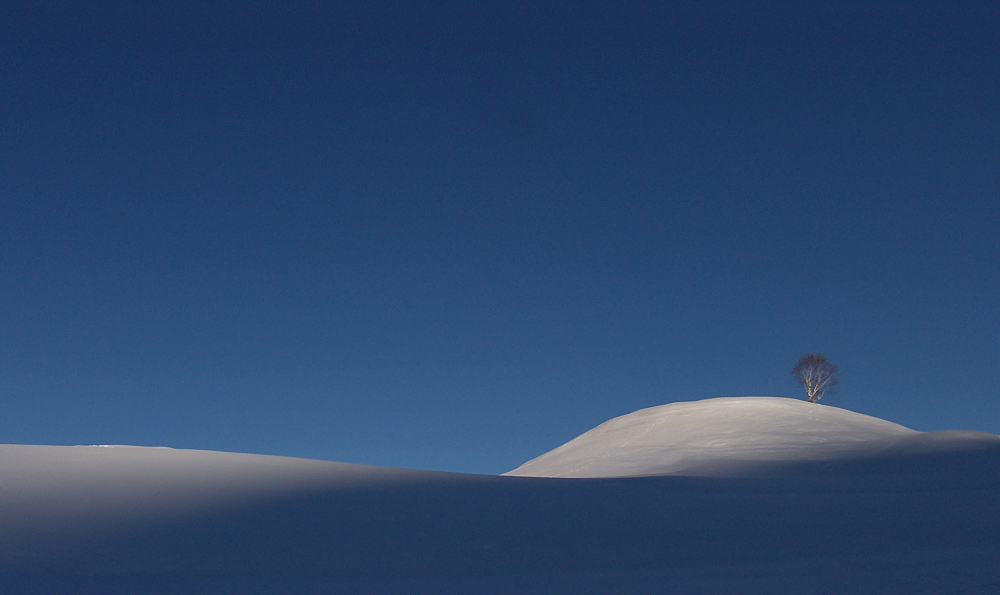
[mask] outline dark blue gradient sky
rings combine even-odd
[[[905,3],[826,4],[625,3],[172,3],[172,8],[94,2],[73,9],[54,2],[0,8],[0,442],[54,444],[125,443],[301,456],[370,464],[489,473],[504,472],[611,417],[667,402],[730,395],[803,396],[788,372],[801,353],[823,351],[843,370],[840,391],[823,402],[922,429],[974,429],[1000,433],[1000,43],[1000,10],[985,3],[958,2],[932,9]]]

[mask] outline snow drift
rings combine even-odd
[[[770,429],[753,429],[750,415],[724,399],[691,403],[686,417],[671,405],[623,417],[571,449],[598,455],[602,448],[626,464],[621,437],[688,446],[690,456],[669,475],[591,479],[483,476],[391,469],[258,455],[129,447],[0,446],[0,592],[6,594],[117,594],[522,593],[768,593],[1000,593],[1000,437],[973,433],[922,433],[832,408],[803,404],[819,421],[798,418],[799,406],[771,399],[747,399],[746,406],[772,409]],[[718,473],[718,460],[778,460],[795,452],[795,466],[755,474],[752,464],[735,473]],[[650,452],[640,450],[628,469],[603,468],[610,474],[649,473]],[[803,456],[805,451],[828,453],[844,445],[838,458]],[[844,440],[821,421],[827,419],[853,438]],[[682,439],[665,430],[671,424],[690,432]],[[672,419],[700,417],[699,425]]]
[[[861,459],[896,453],[913,452],[922,449],[967,448],[979,443],[1000,443],[1000,437],[980,432],[953,432],[921,433],[881,419],[815,403],[776,397],[732,397],[674,403],[640,410],[608,421],[565,444],[524,464],[505,475],[545,477],[614,477],[660,475],[737,475],[785,468],[794,463]]]

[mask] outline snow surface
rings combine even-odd
[[[924,434],[884,420],[816,403],[776,397],[730,397],[675,403],[644,409],[608,421],[561,446],[528,462],[505,475],[545,477],[614,477],[660,475],[739,475],[806,461],[831,461],[884,455],[892,451],[912,451],[932,442],[940,449],[949,445],[961,448],[969,442],[997,442],[997,436],[978,432],[948,432]]]
[[[670,475],[584,479],[467,475],[383,468],[259,455],[134,447],[71,447],[0,445],[0,593],[144,594],[483,593],[755,593],[776,595],[810,593],[1000,593],[1000,436],[967,432],[921,433],[835,408],[777,399],[718,399],[653,408],[614,420],[535,461],[581,463],[577,450],[599,460],[608,475],[666,473]],[[654,468],[651,449],[670,454],[670,445],[687,449],[681,463]],[[617,470],[607,465],[614,458],[624,466]]]

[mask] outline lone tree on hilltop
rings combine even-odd
[[[795,380],[806,389],[809,402],[813,403],[817,402],[827,394],[834,394],[831,388],[839,383],[837,366],[831,364],[823,354],[805,354],[798,361],[791,372]]]

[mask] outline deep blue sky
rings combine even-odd
[[[55,3],[0,8],[0,442],[51,444],[123,443],[289,455],[371,464],[486,473],[502,473],[614,416],[662,403],[732,395],[804,396],[788,372],[802,352],[824,352],[843,370],[840,391],[823,402],[922,429],[974,429],[1000,433],[1000,55],[998,10],[960,1],[941,8],[839,8],[687,2],[673,9],[582,2],[412,3],[175,3],[175,8],[86,3],[86,10]]]

